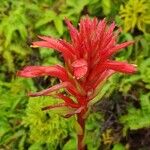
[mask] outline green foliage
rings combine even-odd
[[[140,67],[141,73],[141,77],[143,81],[145,84],[145,88],[150,89],[150,75],[149,77],[150,73],[150,58],[145,59],[141,64]]]
[[[118,143],[114,145],[112,150],[125,150],[125,148],[122,144]]]
[[[72,136],[65,145],[64,145],[62,150],[72,150],[76,149],[77,143],[77,139],[75,134],[72,135]]]
[[[128,113],[120,118],[121,123],[123,123],[126,130],[127,129],[135,130],[138,129],[148,127],[150,126],[150,118],[149,120],[150,116],[150,94],[144,94],[146,95],[141,95],[140,97],[140,101],[141,109],[137,109],[132,106],[131,105],[128,109]]]
[[[63,118],[57,114],[56,115],[56,111],[51,111],[53,110],[45,112],[41,110],[41,108],[50,104],[53,104],[57,102],[57,99],[55,99],[51,97],[46,97],[40,98],[42,97],[38,98],[30,98],[26,111],[26,115],[23,119],[23,124],[27,127],[29,127],[29,134],[30,140],[29,140],[31,145],[30,147],[31,149],[37,146],[41,146],[45,143],[49,149],[56,149],[58,146],[63,148],[63,150],[73,150],[76,146],[76,135],[74,130],[74,118],[66,119]],[[89,150],[94,149],[92,150],[97,150],[100,144],[100,133],[99,135],[100,127],[99,123],[102,119],[102,117],[97,113],[92,113],[89,117],[86,123],[86,138],[85,140]],[[63,147],[63,144],[63,143],[66,137],[69,137],[67,136],[71,136],[70,141],[69,139]],[[91,137],[95,141],[94,144],[91,140]]]
[[[131,76],[120,76],[120,79],[117,80],[120,80],[119,90],[125,93],[129,92],[132,88],[133,87],[137,85],[140,86],[144,85],[144,89],[149,89],[150,84],[149,77],[150,74],[149,69],[150,71],[149,67],[150,61],[149,57],[150,53],[149,44],[150,46],[149,34],[146,34],[142,36],[138,36],[134,39],[130,35],[130,39],[136,40],[135,41],[134,47],[130,47],[125,51],[120,52],[120,53],[117,58],[117,60],[131,59],[133,59],[129,61],[136,63],[138,67],[138,72],[135,74]],[[123,39],[127,37],[126,35],[127,34],[123,35]]]
[[[14,71],[15,69],[15,65],[14,61],[18,59],[14,56],[18,56],[23,59],[28,53],[29,52],[24,50],[28,47],[25,44],[28,36],[27,25],[29,25],[29,21],[26,17],[25,12],[26,11],[22,2],[16,3],[16,0],[10,7],[10,5],[9,1],[8,1],[4,3],[8,8],[0,11],[0,13],[2,17],[0,21],[0,33],[1,37],[0,42],[1,43],[0,48],[0,54],[3,56],[4,62],[3,64],[6,64],[2,67],[6,67],[9,69],[7,70]],[[23,41],[24,41],[24,43],[20,42]],[[7,9],[9,8],[9,12]],[[8,11],[7,13],[4,11]]]
[[[27,101],[27,99],[25,96],[26,91],[30,89],[26,87],[33,87],[33,85],[32,81],[30,80],[27,81],[23,79],[15,79],[17,80],[12,80],[10,83],[6,82],[0,82],[0,148],[9,149],[14,149],[17,147],[24,147],[24,144],[23,146],[26,137],[26,133],[25,130],[22,125],[22,117],[24,113],[25,106]],[[35,88],[32,88],[32,89],[33,90]],[[7,94],[6,92],[7,90]]]
[[[110,13],[110,1],[108,0],[104,1],[106,0],[93,0],[92,2],[91,0],[88,6],[88,10],[91,15],[95,16],[95,15],[99,16],[101,14],[99,13],[106,15]]]
[[[2,55],[3,61],[2,63],[4,64],[2,70],[5,71],[7,70],[13,72],[17,69],[15,65],[18,61],[20,61],[24,62],[24,58],[28,56],[31,52],[30,51],[29,45],[27,45],[27,40],[31,38],[32,36],[30,31],[33,29],[33,23],[34,19],[30,17],[36,9],[37,13],[40,9],[37,9],[37,7],[35,3],[31,4],[32,7],[29,7],[29,3],[28,5],[23,1],[19,1],[14,0],[12,4],[12,1],[1,1],[3,2],[2,5],[3,6],[0,12],[1,17],[0,24],[0,33],[1,37],[0,42],[1,43],[0,48],[0,54]]]
[[[93,1],[89,1],[89,3],[87,7],[88,13],[92,16],[96,16],[102,18],[102,17],[106,17],[112,20],[117,13],[120,5],[121,1],[117,1],[113,0],[114,1],[108,0],[91,0]]]
[[[63,141],[68,135],[69,130],[72,130],[73,122],[73,118],[67,119],[62,118],[62,117],[57,114],[52,112],[53,111],[42,111],[41,108],[45,106],[53,104],[57,102],[57,99],[50,97],[46,97],[40,98],[42,97],[38,98],[30,98],[27,107],[26,112],[26,116],[24,117],[23,122],[25,126],[29,126],[29,134],[31,143],[40,143],[40,145],[45,144],[47,144],[49,149],[56,149],[58,145],[59,145],[64,142]]]
[[[77,23],[78,21],[76,17],[80,15],[84,8],[89,2],[89,0],[77,1],[72,1],[68,0],[65,2],[61,0],[57,1],[50,1],[44,0],[43,2],[35,0],[29,1],[30,0],[25,1],[21,0],[22,1],[13,0],[15,1],[7,0],[9,1],[2,0],[0,10],[0,36],[1,34],[0,43],[0,55],[2,56],[2,60],[3,66],[1,70],[5,71],[13,72],[18,69],[16,63],[21,62],[22,66],[28,63],[26,58],[30,55],[33,55],[30,50],[30,46],[33,38],[39,34],[49,35],[50,36],[59,37],[63,35],[66,30],[63,23],[65,16]],[[54,63],[56,59],[52,55],[51,62]],[[47,55],[45,61],[45,56],[41,59],[46,62],[47,60]],[[50,56],[49,59],[50,61]]]
[[[54,103],[55,99],[48,97],[44,98],[28,99],[26,93],[31,90],[34,91],[38,88],[43,89],[43,86],[50,86],[57,81],[50,78],[43,78],[31,80],[27,79],[26,80],[15,78],[14,79],[16,70],[26,65],[39,65],[38,62],[43,65],[52,65],[58,63],[64,63],[58,58],[62,58],[58,54],[52,50],[42,48],[31,50],[30,46],[32,41],[36,40],[37,35],[47,35],[59,38],[64,38],[69,39],[66,27],[64,21],[65,17],[69,18],[76,26],[80,17],[84,17],[87,13],[92,17],[102,18],[106,17],[108,21],[112,22],[115,18],[118,24],[123,25],[126,32],[122,33],[118,41],[120,43],[125,41],[134,40],[135,44],[118,53],[115,58],[119,61],[127,60],[138,65],[138,71],[135,75],[129,76],[125,76],[121,74],[113,76],[101,90],[99,94],[91,103],[95,103],[104,97],[110,97],[114,90],[120,92],[124,95],[130,95],[136,99],[140,99],[140,106],[142,107],[137,108],[133,105],[135,101],[129,99],[125,107],[129,113],[119,116],[125,131],[128,129],[132,129],[136,130],[142,128],[150,127],[150,106],[149,102],[150,98],[149,92],[150,86],[150,41],[149,26],[150,22],[149,9],[150,5],[149,1],[143,0],[68,0],[15,0],[1,0],[0,5],[0,60],[1,64],[0,71],[0,149],[12,149],[25,150],[23,149],[36,150],[55,149],[59,148],[65,150],[74,150],[76,145],[76,135],[73,129],[73,119],[64,119],[56,114],[52,111],[42,112],[40,107]],[[106,114],[93,113],[88,118],[86,126],[86,136],[85,141],[89,150],[98,150],[101,143],[101,134],[100,130],[105,119],[102,117]],[[119,143],[113,146],[113,150],[122,150],[123,146]],[[132,34],[127,31],[134,31]]]
[[[68,17],[72,19],[73,20],[77,21],[77,19],[79,19],[77,15],[81,15],[80,14],[83,10],[85,6],[89,3],[89,0],[81,0],[83,1],[79,0],[75,0],[69,1],[71,0],[66,0],[66,3],[64,3],[61,9],[62,11],[62,15],[66,15],[66,17]]]
[[[85,142],[87,145],[88,150],[97,150],[99,148],[101,139],[100,134],[101,125],[103,118],[101,114],[97,113],[91,113],[88,118],[86,124],[86,129],[85,138]]]
[[[150,6],[150,2],[146,0],[129,0],[126,4],[125,6],[121,5],[120,10],[120,17],[123,19],[124,23],[124,29],[126,32],[129,31],[133,31],[136,26],[139,30],[140,30],[144,32],[146,32],[146,25],[149,24],[150,24],[150,14],[149,10]]]
[[[125,93],[129,92],[129,89],[130,91],[133,85],[135,85],[133,86],[140,85],[140,86],[144,85],[143,89],[150,89],[150,81],[149,77],[150,73],[150,68],[149,63],[150,65],[150,59],[148,58],[146,59],[140,63],[138,69],[139,73],[132,76],[122,78],[121,81],[120,88],[119,86],[120,91],[124,92]],[[139,92],[141,91],[139,88]]]

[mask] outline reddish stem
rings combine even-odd
[[[77,120],[83,131],[83,134],[79,135],[77,135],[78,145],[78,150],[85,150],[85,147],[83,139],[84,139],[84,135],[85,125],[85,119],[83,118],[83,114],[81,113],[77,115]]]

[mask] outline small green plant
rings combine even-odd
[[[61,146],[62,148],[64,140],[69,136],[69,130],[71,131],[73,127],[73,122],[74,118],[71,118],[68,120],[61,117],[57,114],[52,112],[45,112],[41,110],[41,106],[42,107],[49,104],[53,104],[57,102],[57,100],[56,98],[48,97],[41,97],[39,98],[34,98],[36,99],[30,98],[29,101],[26,111],[26,115],[23,120],[23,124],[28,127],[29,127],[29,134],[31,147],[33,146],[32,143],[36,143],[40,145],[45,144],[46,144],[48,148],[54,150],[55,148],[56,150],[59,145],[59,147]]]
[[[150,2],[146,0],[130,0],[124,5],[126,6],[121,5],[120,10],[120,16],[123,20],[124,24],[124,28],[125,32],[129,31],[133,31],[135,28],[136,27],[143,32],[146,32],[146,27],[149,23],[150,25],[150,14],[149,10],[150,6]]]
[[[24,116],[24,112],[27,101],[28,98],[25,95],[26,91],[30,89],[25,88],[28,87],[30,87],[33,91],[34,89],[34,88],[32,80],[24,81],[26,80],[20,79],[15,79],[17,80],[13,80],[10,82],[4,82],[0,81],[0,148],[9,149],[17,149],[15,148],[22,150],[24,146],[27,135],[26,133],[26,129],[23,127],[22,122],[22,117]],[[7,94],[6,92],[7,90]]]
[[[0,43],[0,56],[1,54],[3,58],[3,62],[2,62],[7,69],[8,70],[12,72],[15,71],[15,62],[13,61],[17,61],[21,58],[22,60],[28,53],[29,55],[29,51],[28,52],[24,49],[27,49],[27,47],[26,44],[21,42],[22,41],[26,41],[28,35],[27,26],[28,24],[29,26],[29,20],[26,18],[24,6],[20,2],[15,5],[17,3],[13,3],[11,7],[10,7],[8,2],[6,3],[10,9],[9,12],[3,14],[1,11],[0,13],[4,15],[2,15],[2,19],[0,22],[0,36],[1,34]],[[19,56],[19,58],[17,57],[15,56]],[[28,48],[29,50],[29,46]]]
[[[150,126],[150,94],[142,94],[140,97],[140,101],[141,109],[137,109],[132,106],[131,105],[128,109],[128,113],[120,118],[121,123],[125,124],[124,125],[124,128],[125,130],[128,129],[134,130],[148,127]]]

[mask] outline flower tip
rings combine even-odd
[[[65,16],[64,20],[66,24],[67,25],[71,24],[71,21],[66,17]]]
[[[69,19],[65,16],[64,19],[65,21]]]
[[[133,71],[133,72],[137,72],[137,65],[136,64],[132,64],[134,68]]]
[[[22,71],[17,71],[16,76],[23,77],[24,77],[22,73]]]
[[[28,91],[27,96],[31,97],[35,97],[40,96],[38,94],[30,92],[29,93]]]
[[[137,67],[137,65],[135,64],[131,64],[135,67]]]
[[[39,38],[40,38],[44,37],[41,35],[36,36]]]
[[[106,22],[106,16],[105,19],[104,17],[102,21],[105,22]]]
[[[122,27],[118,27],[119,34],[120,33],[123,31]]]
[[[129,45],[131,45],[135,43],[135,41],[129,41]]]
[[[34,45],[30,45],[31,48],[38,48],[39,46],[32,44]]]
[[[32,94],[31,92],[28,92],[27,95],[28,96],[30,97]]]
[[[39,95],[36,94],[31,92],[29,92],[28,91],[27,96],[31,97],[35,97]]]
[[[20,71],[17,71],[16,76],[20,76]]]
[[[137,72],[137,65],[135,64],[131,64],[129,68],[127,69],[129,74],[133,74]]]

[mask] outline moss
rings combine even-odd
[[[31,98],[29,101],[26,111],[26,115],[24,118],[24,125],[29,127],[30,132],[29,133],[30,139],[32,143],[35,142],[43,144],[47,144],[51,145],[51,147],[55,148],[68,136],[69,132],[69,130],[72,130],[73,126],[73,118],[67,119],[63,118],[57,114],[52,111],[42,111],[41,108],[46,105],[54,104],[57,100],[51,97],[41,97],[37,98]]]

